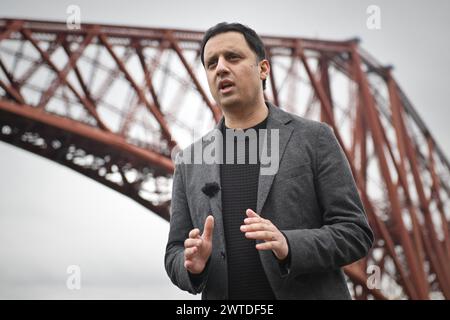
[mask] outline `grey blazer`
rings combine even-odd
[[[373,234],[369,226],[352,174],[345,156],[329,125],[295,116],[267,102],[269,113],[266,129],[279,129],[279,140],[280,160],[277,175],[259,175],[256,212],[272,222],[286,236],[290,249],[290,264],[281,266],[271,251],[259,251],[260,259],[270,284],[277,299],[351,299],[341,267],[359,260],[367,254],[373,243]],[[165,257],[165,268],[172,282],[180,288],[194,294],[202,292],[202,299],[227,299],[228,292],[226,242],[223,228],[220,190],[210,197],[201,191],[205,184],[215,182],[220,186],[220,164],[196,164],[180,163],[176,165],[173,182],[170,228]],[[184,267],[184,242],[192,228],[199,228],[202,232],[206,216],[211,213],[215,218],[212,254],[205,269],[200,276],[192,277]],[[195,144],[208,145],[204,138],[187,147],[192,151]],[[216,127],[221,128],[223,117]]]

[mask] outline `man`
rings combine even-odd
[[[190,161],[177,161],[173,183],[170,229],[165,258],[166,271],[175,285],[194,294],[202,292],[202,299],[351,299],[341,267],[364,257],[372,246],[373,235],[368,223],[347,161],[332,131],[327,125],[290,114],[265,101],[263,92],[270,68],[261,39],[253,30],[240,24],[221,23],[208,30],[203,38],[201,56],[212,95],[223,113],[223,117],[216,127],[216,131],[226,134],[234,129],[257,130],[265,129],[266,135],[257,135],[257,162],[248,161],[254,153],[250,147],[254,139],[247,137],[245,144],[244,164],[238,160],[239,155],[232,152],[230,162],[228,146],[234,151],[237,141],[224,138],[225,145],[222,163],[187,163]],[[274,161],[278,170],[272,174],[263,174],[263,148],[278,156]],[[185,149],[178,159],[208,144],[206,137]],[[275,143],[265,147],[268,138]]]

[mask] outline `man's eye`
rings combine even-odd
[[[213,68],[216,64],[216,62],[209,62],[207,66],[209,68]]]

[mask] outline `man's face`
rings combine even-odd
[[[235,106],[244,106],[253,104],[258,100],[258,95],[262,95],[262,80],[267,77],[269,70],[269,66],[267,60],[258,61],[256,54],[251,50],[242,34],[238,32],[225,32],[212,37],[208,41],[205,46],[204,53],[205,68],[211,93],[217,104],[223,108],[229,108]]]

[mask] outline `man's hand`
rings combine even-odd
[[[184,266],[190,273],[194,274],[198,274],[203,271],[212,251],[212,238],[214,226],[214,219],[212,215],[209,215],[206,219],[203,233],[200,237],[200,230],[196,228],[190,231],[189,236],[184,243],[185,250],[184,251],[184,257],[185,259]]]
[[[281,261],[287,258],[289,252],[289,248],[285,237],[271,221],[266,219],[261,218],[257,213],[250,209],[246,210],[247,218],[243,220],[245,224],[240,227],[240,231],[245,232],[245,236],[249,239],[262,240],[266,241],[256,245],[256,249],[261,250],[272,250],[276,257]]]

